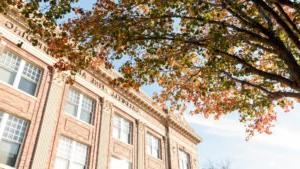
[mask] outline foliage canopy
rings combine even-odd
[[[42,1],[32,0],[25,3],[20,0],[11,0],[6,2],[0,1],[0,11],[5,11],[8,5],[16,5],[28,19],[32,33],[42,37],[47,42],[52,55],[59,60],[55,66],[59,70],[70,70],[74,73],[91,66],[95,68],[102,64],[110,68],[113,61],[127,57],[127,61],[120,69],[124,76],[123,80],[118,78],[114,83],[123,82],[122,85],[136,88],[146,84],[157,83],[164,89],[156,98],[162,103],[170,103],[172,110],[180,110],[188,104],[192,104],[194,108],[191,113],[219,117],[234,111],[240,112],[240,122],[244,122],[250,135],[253,135],[255,131],[270,133],[270,128],[276,117],[275,107],[278,105],[287,109],[300,100],[300,2],[289,0],[188,0],[183,1],[175,0],[122,0],[118,1],[102,0],[96,3],[92,11],[85,11],[79,8],[72,8],[72,4],[78,0],[46,0]],[[56,29],[58,19],[72,11],[76,14],[76,18],[69,20]],[[48,4],[48,9],[41,11],[41,3]]]

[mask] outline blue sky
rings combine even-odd
[[[211,161],[218,164],[225,163],[228,161],[232,164],[230,169],[299,169],[300,163],[300,104],[296,104],[294,109],[287,113],[286,113],[279,109],[277,110],[278,114],[276,125],[273,129],[273,134],[271,135],[261,134],[254,137],[249,141],[245,141],[246,135],[244,126],[238,121],[238,113],[234,113],[219,120],[214,120],[213,118],[207,119],[199,115],[191,116],[187,115],[186,119],[191,125],[194,130],[203,138],[203,142],[198,147],[198,151],[200,166],[203,167],[207,165]],[[153,85],[151,86],[145,86],[141,89],[150,96],[155,92],[159,91],[158,86]]]
[[[212,119],[206,119],[199,115],[194,116],[192,117],[187,115],[186,119],[198,134],[203,138],[203,142],[198,147],[199,158],[201,167],[205,166],[210,161],[221,163],[229,160],[231,164],[231,169],[299,169],[300,163],[300,104],[297,104],[293,110],[287,113],[284,113],[280,110],[278,110],[279,113],[276,125],[273,129],[273,135],[257,135],[249,141],[245,141],[245,129],[243,125],[238,122],[237,113],[232,113],[231,115],[227,116],[220,120],[216,121]],[[144,86],[142,89],[147,95],[152,96],[153,92],[159,92],[159,87],[155,85],[150,86]],[[82,7],[86,9],[90,9],[95,0],[80,0],[78,6]]]
[[[233,114],[217,121],[210,119],[206,119],[200,116],[192,117],[187,117],[187,119],[198,134],[203,137],[203,142],[198,147],[199,159],[202,166],[210,160],[218,162],[230,161],[232,165],[232,169],[299,169],[300,161],[299,155],[300,149],[300,105],[298,104],[295,109],[287,113],[284,113],[279,110],[278,120],[275,127],[273,129],[273,135],[258,135],[254,137],[249,141],[245,141],[245,129],[243,125],[238,122],[237,114]]]

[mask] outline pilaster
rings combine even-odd
[[[137,168],[140,169],[144,169],[145,167],[145,124],[138,120],[137,123],[138,131],[137,135],[138,133],[137,140],[138,138],[137,143]]]
[[[103,100],[102,112],[101,115],[100,131],[99,152],[98,157],[97,161],[98,161],[97,169],[104,169],[108,168],[108,164],[110,155],[110,142],[111,124],[111,120],[113,108],[112,103],[106,100]]]
[[[39,123],[41,124],[38,133],[38,137],[36,142],[35,149],[32,160],[31,169],[44,169],[48,168],[48,164],[52,147],[53,141],[53,137],[55,133],[55,128],[57,124],[58,115],[60,110],[61,102],[63,95],[63,89],[64,83],[65,85],[64,79],[61,73],[55,73],[51,75],[53,76],[49,82],[50,83],[49,92],[48,90],[45,106],[42,117],[42,121]]]

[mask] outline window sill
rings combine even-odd
[[[156,161],[160,162],[164,161],[160,158],[157,158],[151,155],[152,154],[147,154],[148,157]]]
[[[115,142],[123,144],[123,145],[133,147],[133,144],[124,142],[123,141],[118,139],[119,138],[112,137]]]
[[[83,123],[84,125],[88,125],[90,127],[94,127],[94,125],[86,122],[77,118],[70,114],[66,112],[63,113],[65,114],[69,117],[79,122],[79,123]]]

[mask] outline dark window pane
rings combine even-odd
[[[19,144],[8,142],[3,140],[1,141],[0,142],[0,163],[2,163],[8,165],[12,167],[14,167],[17,159],[20,145]]]
[[[26,79],[22,77],[20,83],[19,82],[19,86],[18,88],[23,91],[31,95],[35,95],[35,93],[37,85],[36,83]]]

